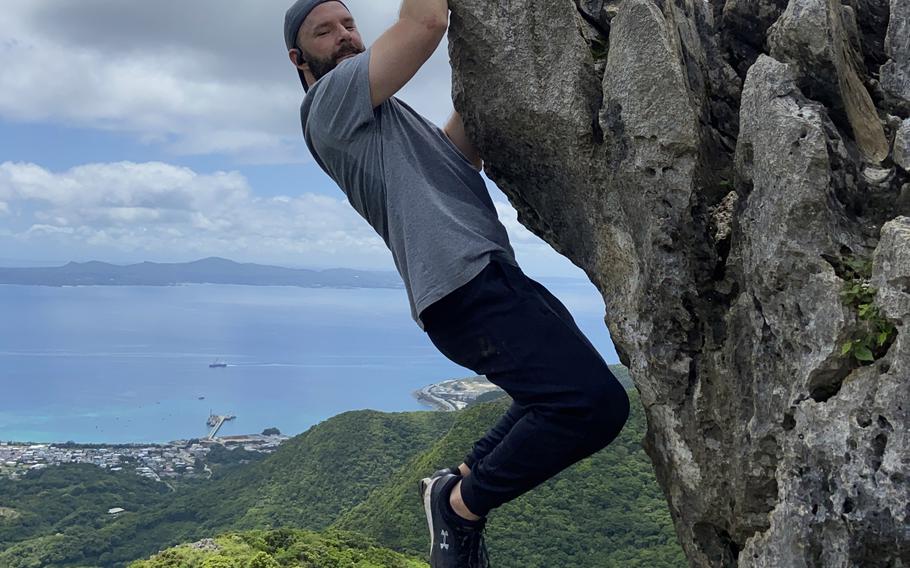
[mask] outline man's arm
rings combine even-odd
[[[481,170],[484,162],[478,152],[469,139],[465,131],[462,119],[459,112],[455,111],[444,128],[445,133],[469,160],[477,171]]]
[[[403,0],[400,10],[399,20],[373,43],[369,67],[372,106],[376,107],[396,93],[411,79],[436,49],[446,33],[448,22],[448,0]]]

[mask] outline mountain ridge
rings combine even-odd
[[[123,265],[94,260],[82,262],[71,261],[61,266],[49,267],[0,267],[0,284],[59,286],[118,285],[140,285],[163,286],[185,284],[236,284],[245,285],[350,288],[403,288],[403,282],[396,271],[372,271],[343,268],[334,268],[318,270],[251,263],[241,263],[220,257],[206,257],[195,261],[175,263],[161,263],[146,261]]]

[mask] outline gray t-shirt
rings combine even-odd
[[[318,164],[339,186],[357,212],[370,223],[391,250],[396,267],[404,282],[410,303],[412,317],[423,330],[419,315],[422,310],[470,280],[488,264],[492,255],[517,267],[512,248],[481,175],[441,129],[393,96],[374,109],[371,102],[369,79],[369,58],[372,51],[368,50],[344,60],[311,86],[301,105],[301,117],[305,141]]]

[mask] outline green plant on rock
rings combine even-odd
[[[589,43],[590,50],[595,61],[605,60],[607,58],[608,50],[608,46],[607,42],[598,38],[592,38]]]
[[[872,268],[872,259],[848,258],[843,261],[842,269],[846,285],[841,297],[844,303],[856,310],[859,326],[851,338],[841,346],[841,356],[853,356],[860,364],[872,362],[882,355],[885,347],[896,333],[896,327],[886,319],[874,302],[877,290],[870,283]]]

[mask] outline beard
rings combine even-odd
[[[358,54],[364,52],[366,48],[359,48],[353,45],[342,47],[337,55],[331,58],[323,59],[303,51],[303,55],[315,80],[318,80],[337,66],[341,57],[350,54]]]

